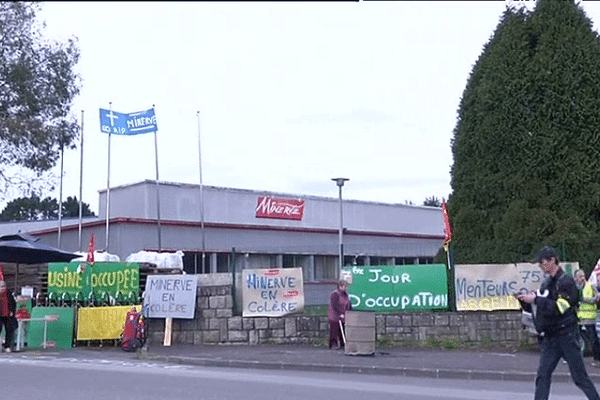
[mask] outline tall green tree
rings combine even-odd
[[[56,165],[62,148],[74,148],[79,132],[78,124],[70,112],[72,101],[79,91],[79,77],[73,69],[79,58],[79,50],[75,39],[59,42],[51,41],[43,36],[43,26],[36,19],[36,14],[40,9],[42,2],[0,2],[0,198],[4,198],[9,190],[31,191],[48,181],[45,177],[38,179]],[[17,171],[32,172],[20,176]]]
[[[473,67],[461,100],[452,143],[453,163],[451,171],[452,192],[448,205],[457,262],[521,261],[530,256],[541,243],[557,246],[565,243],[576,253],[583,242],[600,233],[600,92],[600,40],[584,12],[574,1],[538,0],[534,9],[507,7],[495,31]]]
[[[63,217],[68,218],[73,218],[79,216],[79,202],[76,196],[72,197],[68,196],[66,201],[63,202],[62,211],[63,209]],[[95,215],[90,209],[87,203],[83,202],[81,206],[82,206],[82,217],[95,216]]]
[[[0,221],[30,221],[52,219],[58,219],[58,201],[49,197],[42,199],[36,195],[31,196],[19,198],[9,202],[0,214]],[[79,203],[76,197],[69,197],[62,203],[63,217],[68,218],[79,217]],[[90,209],[88,204],[82,203],[82,217],[94,216],[94,214]]]

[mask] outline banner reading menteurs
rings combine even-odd
[[[461,311],[470,311],[483,310],[487,311],[498,310],[520,310],[520,304],[512,293],[524,290],[529,291],[538,290],[545,277],[537,264],[527,263],[514,263],[512,264],[483,264],[455,265],[455,278],[456,310]],[[571,274],[580,267],[578,262],[561,262],[560,265],[567,273]]]
[[[352,281],[348,289],[349,296],[354,310],[359,311],[367,311],[388,312],[401,310],[406,311],[418,311],[438,309],[444,309],[448,307],[447,275],[445,264],[429,264],[425,265],[385,266],[356,266],[344,269],[352,273]]]

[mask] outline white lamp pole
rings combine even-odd
[[[339,188],[339,197],[340,217],[339,222],[340,220],[339,235],[339,265],[340,273],[343,266],[343,258],[344,254],[343,249],[343,219],[342,192],[342,188],[345,182],[350,180],[347,178],[332,178],[336,183]]]

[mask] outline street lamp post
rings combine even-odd
[[[339,188],[339,199],[340,217],[339,222],[340,220],[339,233],[339,267],[340,273],[343,266],[343,258],[344,254],[343,249],[343,217],[342,194],[342,188],[345,182],[350,180],[347,178],[332,178],[336,183]]]

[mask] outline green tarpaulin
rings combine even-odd
[[[421,311],[437,309],[446,309],[448,305],[447,272],[444,264],[428,264],[424,265],[386,266],[357,266],[343,269],[352,273],[352,282],[348,289],[353,308],[357,311],[375,311],[379,312],[404,311]]]
[[[139,293],[139,264],[135,263],[103,262],[88,263],[71,262],[67,263],[48,263],[48,296],[60,299],[65,292],[71,301],[78,296],[82,299],[88,299],[92,290],[98,300],[105,293],[114,298],[118,295],[125,299],[132,295],[137,300]]]

